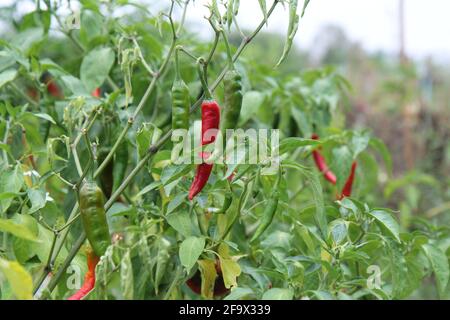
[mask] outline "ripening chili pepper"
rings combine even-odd
[[[124,179],[128,165],[128,145],[126,141],[123,141],[118,147],[114,156],[114,161],[112,174],[113,176],[113,181],[112,192],[116,191],[122,183]]]
[[[88,269],[87,273],[85,275],[84,282],[81,288],[74,294],[67,299],[70,300],[80,300],[83,298],[94,288],[96,279],[95,276],[95,268],[99,261],[99,257],[95,255],[95,253],[91,250],[89,250],[87,257],[87,261]]]
[[[328,167],[324,158],[320,152],[321,151],[315,150],[311,153],[313,153],[313,157],[316,165],[319,170],[319,171],[323,173],[325,179],[332,183],[334,185],[335,185],[337,180],[335,175]],[[313,133],[312,138],[312,139],[316,140],[320,140],[319,139],[318,135],[314,134]]]
[[[88,180],[83,185],[79,192],[79,200],[81,219],[87,238],[91,245],[95,254],[100,258],[104,253],[111,242],[108,227],[104,206],[104,194],[94,181]]]
[[[101,97],[101,88],[97,87],[99,88],[94,89],[94,91],[90,94],[94,97],[99,98]]]
[[[172,129],[188,129],[189,127],[190,95],[188,87],[181,77],[180,69],[178,61],[178,49],[175,55],[175,67],[176,71],[175,78],[172,88]]]
[[[200,79],[205,95],[205,99],[202,103],[201,107],[202,117],[202,132],[201,141],[202,145],[210,144],[215,141],[217,130],[219,129],[220,121],[220,108],[216,101],[212,99],[211,93],[207,84],[206,78],[199,59],[198,70]],[[204,162],[197,166],[196,174],[190,188],[188,196],[189,200],[191,200],[203,189],[207,182],[212,171],[213,165]],[[202,159],[208,158],[210,154],[201,152]]]
[[[41,77],[41,82],[45,84],[47,87],[47,92],[52,96],[55,98],[59,99],[63,99],[64,97],[62,90],[59,87],[56,83],[55,80],[51,74],[47,72],[45,72]]]
[[[219,129],[220,121],[220,108],[215,100],[204,100],[201,105],[202,121],[202,145],[206,145],[214,142],[217,134],[217,130]]]
[[[272,193],[266,205],[262,216],[261,221],[256,230],[250,241],[253,242],[259,238],[270,225],[272,222],[278,207],[279,197],[279,192],[278,190],[281,179],[282,172],[280,166],[280,171],[276,181],[274,185]]]
[[[204,93],[205,98],[202,102],[201,107],[202,132],[201,141],[202,145],[206,145],[211,143],[215,141],[216,136],[220,126],[220,108],[217,102],[213,98],[208,86],[205,72],[202,68],[201,59],[199,59],[198,66],[198,72]]]
[[[223,119],[221,125],[222,133],[225,138],[226,134],[226,129],[235,129],[238,123],[241,109],[243,96],[242,91],[242,78],[240,74],[234,69],[233,69],[226,72],[223,80],[224,86],[224,100]]]
[[[222,296],[230,291],[226,288],[224,283],[222,271],[220,265],[220,264],[217,259],[216,261],[215,268],[216,268],[217,276],[215,280],[213,294],[214,297],[216,297]],[[186,285],[195,293],[199,295],[201,295],[201,290],[202,282],[201,273],[198,269],[193,277],[189,279],[186,281]]]
[[[197,170],[193,181],[190,188],[188,197],[190,201],[191,200],[202,190],[208,181],[209,177],[211,174],[213,166],[213,164],[209,164],[204,162],[197,166]],[[209,154],[205,153],[201,154],[202,159],[209,157]]]
[[[357,167],[357,163],[358,162],[354,161],[351,168],[350,174],[344,186],[340,196],[339,195],[338,199],[341,200],[346,197],[350,197],[352,192],[352,188],[355,176],[355,172]]]

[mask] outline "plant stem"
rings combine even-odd
[[[164,300],[168,300],[170,297],[174,289],[178,284],[179,278],[181,277],[182,273],[182,267],[180,264],[177,269],[176,273],[173,280],[168,289],[163,299]]]

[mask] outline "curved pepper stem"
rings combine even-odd
[[[205,100],[212,100],[212,94],[207,83],[206,68],[205,62],[203,58],[199,58],[197,61],[198,72],[199,76],[205,96]]]

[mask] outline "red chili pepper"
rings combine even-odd
[[[204,100],[201,105],[202,111],[202,145],[206,145],[214,142],[220,125],[220,108],[215,100]],[[197,171],[189,191],[188,199],[191,200],[203,189],[207,182],[212,171],[213,164],[203,163],[197,166]],[[201,153],[202,160],[210,156],[208,153]],[[213,133],[213,129],[217,131]]]
[[[191,200],[202,190],[208,181],[210,175],[212,171],[213,165],[214,164],[210,164],[203,162],[203,163],[198,165],[197,168],[196,174],[190,188],[188,197],[190,201]],[[201,153],[202,160],[203,159],[205,159],[209,157],[209,153]]]
[[[96,88],[91,94],[93,97],[100,98],[101,94],[101,90],[100,88]]]
[[[202,121],[202,145],[206,145],[211,143],[215,141],[216,136],[217,132],[214,132],[213,129],[218,131],[220,123],[220,108],[215,100],[204,100],[201,105]]]
[[[349,176],[343,188],[341,195],[339,196],[339,200],[341,200],[346,197],[350,197],[352,192],[352,186],[354,181],[355,173],[357,165],[357,163],[356,161],[352,163],[351,171]]]
[[[334,185],[335,185],[337,180],[335,175],[328,167],[324,158],[320,152],[321,151],[315,150],[313,152],[313,157],[316,165],[319,170],[319,171],[323,173],[326,180],[327,180]],[[313,134],[311,139],[318,140],[319,140],[319,136],[315,134]]]
[[[68,300],[80,300],[83,298],[94,288],[95,284],[95,268],[99,261],[99,257],[96,256],[93,251],[89,251],[87,261],[88,266],[88,270],[85,276],[84,282],[82,286],[75,294],[68,298]]]
[[[47,87],[47,92],[52,96],[55,98],[59,99],[63,99],[65,97],[64,96],[62,91],[56,83],[53,77],[50,73],[46,72],[41,76],[41,82],[45,84]]]

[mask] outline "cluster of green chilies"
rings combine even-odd
[[[111,159],[119,145],[132,125],[135,118],[142,108],[150,95],[156,86],[156,82],[160,77],[165,69],[174,49],[177,38],[176,32],[174,30],[174,36],[169,53],[158,71],[154,74],[151,82],[135,111],[134,115],[130,119],[110,152],[94,174],[94,178],[99,175],[106,165]],[[147,162],[153,154],[155,154],[159,148],[169,140],[171,135],[172,130],[169,130],[160,140],[149,148],[148,152],[127,177],[120,186],[111,196],[104,206],[105,210],[109,209],[133,178]],[[84,232],[74,244],[70,252],[63,264],[52,278],[48,284],[47,289],[51,292],[56,286],[63,273],[68,266],[70,262],[74,257],[86,238],[86,234]],[[265,18],[260,23],[253,33],[248,37],[244,38],[236,53],[232,58],[233,62],[237,59],[244,49],[251,41],[266,23],[266,19],[271,15],[280,0],[274,0],[274,1]],[[50,262],[54,261],[62,246],[61,245],[66,237],[68,228],[66,227],[61,238],[59,247],[53,253],[50,258]],[[211,87],[211,91],[215,89],[223,78],[228,70],[228,65],[218,77]],[[77,202],[70,215],[69,220],[74,218],[78,209]],[[198,107],[202,100],[200,98],[189,111],[192,112]],[[85,128],[89,128],[93,124],[87,121]],[[211,57],[215,49],[215,44],[213,49],[209,57]],[[187,1],[185,5],[185,11],[187,6]]]

